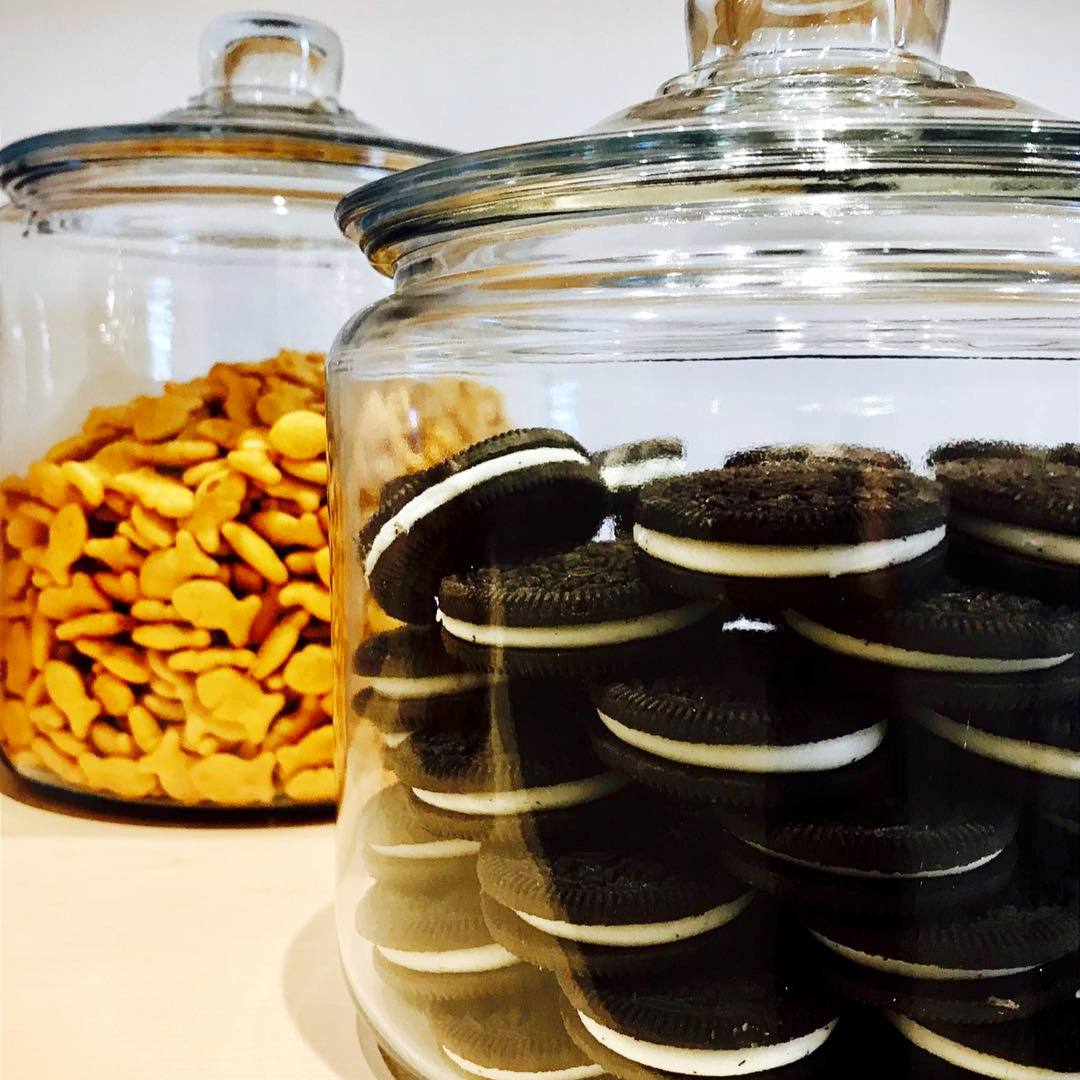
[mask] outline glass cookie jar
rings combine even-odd
[[[584,136],[445,159],[350,194],[338,220],[396,291],[344,325],[327,364],[339,707],[345,766],[339,829],[337,913],[341,955],[362,1019],[393,1063],[423,1078],[766,1076],[773,1080],[860,1075],[869,1059],[886,1077],[1075,1075],[1080,966],[1077,891],[1080,790],[1080,593],[1080,127],[974,83],[937,62],[948,9],[945,2],[690,3],[691,71]],[[365,419],[386,389],[432,387],[449,378],[484,385],[502,403],[501,431],[432,466],[390,470]]]
[[[42,134],[0,150],[2,280],[0,438],[3,474],[0,749],[18,774],[40,784],[124,801],[206,807],[332,803],[336,795],[332,761],[329,564],[323,356],[343,318],[388,290],[382,279],[354,257],[333,222],[333,204],[355,185],[427,160],[442,151],[393,139],[364,124],[337,102],[342,72],[342,43],[326,26],[285,16],[227,15],[207,27],[200,46],[201,91],[186,106],[147,122]],[[382,415],[387,446],[405,462],[449,421],[449,399],[387,400]]]

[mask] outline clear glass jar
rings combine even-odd
[[[345,770],[339,819],[337,912],[341,955],[358,1010],[391,1061],[419,1076],[668,1078],[689,1075],[954,1077],[1075,1074],[1078,978],[1078,585],[1080,389],[1080,127],[978,86],[937,62],[947,3],[720,3],[689,4],[692,71],[584,136],[445,159],[349,195],[337,212],[343,229],[395,283],[395,292],[344,325],[327,364],[335,575],[334,632]],[[498,436],[444,462],[390,460],[365,420],[389,394],[436,394],[465,380]],[[412,624],[379,630],[369,606]]]
[[[3,691],[0,748],[17,773],[40,784],[132,802],[222,807],[333,803],[323,354],[346,315],[388,291],[381,278],[350,255],[330,213],[336,200],[354,186],[443,153],[383,136],[337,103],[343,65],[340,40],[324,25],[285,16],[242,13],[210,23],[200,44],[201,91],[187,106],[146,123],[48,133],[0,150],[2,295],[0,455],[3,461]]]

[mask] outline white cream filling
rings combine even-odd
[[[394,749],[401,745],[405,740],[409,738],[409,733],[404,732],[400,733],[382,733],[382,739],[383,745],[390,749]]]
[[[571,448],[537,447],[504,454],[460,471],[420,492],[379,529],[365,558],[364,569],[366,576],[370,577],[379,558],[397,538],[409,532],[421,519],[479,485],[495,478],[515,472],[555,463],[570,462],[590,464],[587,456]]]
[[[998,857],[1004,849],[999,850],[966,864],[952,867],[908,872],[890,872],[835,866],[798,858],[786,853],[778,852],[749,840],[744,840],[748,845],[773,858],[802,867],[838,875],[870,879],[905,880],[940,878],[968,872],[986,865]]]
[[[570,807],[598,799],[622,788],[630,781],[613,770],[596,776],[551,786],[499,792],[456,793],[438,792],[412,788],[413,794],[422,801],[438,808],[464,814],[490,816],[512,815],[535,811]]]
[[[907,1017],[889,1013],[889,1018],[899,1031],[913,1043],[934,1056],[965,1070],[996,1080],[1080,1080],[1080,1072],[1060,1072],[1039,1066],[1023,1065],[973,1049],[930,1030]]]
[[[813,936],[825,946],[854,963],[876,970],[905,977],[949,981],[1004,977],[1032,970],[1039,965],[1030,965],[1011,968],[993,969],[968,969],[950,968],[938,965],[906,961],[865,953],[834,941],[811,929]]]
[[[603,1074],[604,1070],[600,1065],[588,1064],[555,1070],[533,1071],[520,1071],[481,1066],[455,1053],[446,1046],[441,1047],[447,1057],[465,1071],[486,1080],[586,1080]]]
[[[480,845],[479,841],[459,839],[443,840],[410,844],[369,844],[370,850],[377,854],[389,857],[418,860],[459,858],[474,855],[479,851]]]
[[[762,8],[768,13],[784,17],[800,17],[808,15],[836,13],[864,6],[871,0],[762,0]]]
[[[501,946],[494,944],[454,950],[436,951],[413,951],[394,949],[376,945],[376,949],[386,960],[410,970],[425,973],[474,973],[500,969],[520,963],[519,959]]]
[[[682,475],[686,469],[686,463],[682,458],[660,457],[644,461],[605,466],[600,469],[601,480],[611,491],[618,491],[625,488],[636,488],[652,481]]]
[[[956,721],[929,710],[919,710],[916,715],[921,724],[940,737],[969,752],[1025,770],[1052,776],[1080,780],[1080,753],[1062,748],[1009,737],[985,731]]]
[[[699,601],[676,608],[627,619],[588,624],[546,627],[520,627],[471,623],[451,617],[440,611],[437,617],[448,633],[461,640],[490,647],[543,649],[582,648],[618,644],[654,637],[683,628],[701,620],[716,607],[712,602]]]
[[[465,672],[420,678],[370,677],[361,676],[360,680],[364,686],[369,687],[379,696],[394,700],[408,700],[451,695],[467,690],[486,686],[494,681],[493,676],[485,673]]]
[[[656,531],[636,523],[633,534],[635,543],[648,554],[661,561],[696,572],[734,577],[765,578],[830,577],[866,573],[913,560],[936,548],[945,538],[946,526],[905,537],[846,545],[765,545],[719,542],[679,537]]]
[[[798,1038],[783,1043],[727,1050],[683,1048],[654,1043],[620,1033],[599,1023],[579,1010],[578,1015],[583,1025],[598,1043],[617,1054],[651,1068],[694,1076],[725,1077],[760,1073],[787,1065],[807,1057],[825,1043],[837,1024],[837,1020]]]
[[[792,629],[805,638],[822,647],[837,653],[905,669],[958,673],[985,673],[1000,674],[1049,669],[1067,661],[1074,654],[1068,653],[1061,656],[1011,659],[961,656],[923,652],[865,640],[830,629],[789,608],[784,613],[785,620]]]
[[[837,769],[866,757],[883,741],[888,722],[883,720],[871,726],[846,735],[810,743],[782,746],[761,746],[745,744],[716,744],[684,742],[630,728],[598,710],[598,714],[605,727],[623,742],[659,757],[679,763],[741,772],[766,773],[816,772]]]
[[[996,521],[954,511],[950,515],[949,523],[962,531],[991,545],[1034,557],[1071,566],[1080,566],[1080,537],[1057,533],[1024,526]]]
[[[663,922],[615,925],[579,924],[545,918],[514,909],[516,915],[530,925],[555,937],[580,943],[624,947],[639,947],[669,943],[700,935],[731,922],[747,908],[754,896],[752,889],[732,902],[715,907],[701,914]]]

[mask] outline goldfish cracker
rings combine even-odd
[[[5,745],[15,750],[23,749],[29,747],[34,737],[34,726],[31,722],[25,703],[17,698],[8,698],[0,702],[0,731]]]
[[[22,594],[30,580],[30,567],[20,559],[10,560],[5,566],[2,578],[3,596],[9,600],[14,599]]]
[[[232,667],[242,669],[250,668],[256,659],[256,654],[247,649],[207,649],[203,650],[182,650],[169,656],[167,663],[173,673],[185,672],[197,674],[220,667]]]
[[[54,773],[67,784],[78,787],[84,787],[88,785],[88,780],[78,763],[58,750],[49,740],[42,736],[38,736],[33,741],[30,748],[38,755],[44,766]]]
[[[10,546],[21,551],[42,545],[47,535],[47,526],[33,519],[19,510],[8,520],[5,530],[5,538]]]
[[[289,658],[296,646],[301,633],[309,623],[311,616],[305,611],[293,612],[274,627],[260,647],[258,654],[251,668],[251,674],[256,680],[263,681],[283,664]]]
[[[305,698],[296,711],[288,715],[281,716],[272,723],[267,736],[262,745],[264,749],[275,751],[286,745],[298,742],[311,731],[325,723],[325,716],[318,707],[318,703]]]
[[[333,763],[334,745],[334,733],[331,725],[325,724],[306,735],[295,744],[283,746],[276,752],[280,775],[286,780],[295,773],[303,769]]]
[[[283,677],[286,686],[297,693],[309,696],[320,696],[329,692],[333,683],[333,663],[330,649],[322,645],[313,644],[306,647],[292,655],[285,667]]]
[[[55,638],[60,641],[73,641],[79,638],[93,638],[112,637],[132,629],[136,625],[134,620],[115,611],[93,612],[55,625]]]
[[[85,751],[76,759],[92,789],[106,791],[126,799],[139,799],[148,797],[158,791],[157,777],[140,770],[135,761],[125,757],[100,757]]]
[[[278,463],[279,468],[284,472],[302,481],[327,486],[329,478],[329,467],[325,459],[316,459],[305,461],[299,461],[289,458],[281,458]]]
[[[220,529],[223,524],[236,519],[241,511],[247,491],[247,480],[238,472],[227,469],[211,474],[201,481],[195,491],[195,505],[191,516],[183,523],[202,549],[209,555],[217,554],[221,544]]]
[[[277,547],[288,547],[299,546],[318,549],[325,545],[326,538],[315,515],[310,513],[303,513],[297,516],[277,510],[271,510],[253,515],[251,525],[258,533]]]
[[[315,553],[314,558],[314,564],[316,572],[318,576],[325,586],[329,589],[331,585],[330,569],[331,565],[329,547],[324,547]]]
[[[91,722],[101,713],[101,704],[88,695],[81,675],[77,669],[60,661],[49,661],[43,672],[47,692],[54,705],[64,714],[73,734],[80,739],[85,739]]]
[[[30,620],[29,629],[31,664],[34,670],[42,671],[52,652],[57,636],[53,623],[41,613],[40,609],[35,603],[33,614]]]
[[[304,512],[314,513],[319,509],[321,501],[325,496],[325,491],[321,492],[317,487],[304,484],[292,479],[283,479],[278,482],[266,487],[267,494],[276,498],[293,502]]]
[[[106,672],[95,677],[91,685],[91,693],[101,703],[106,714],[116,717],[126,717],[136,701],[135,695],[129,684]]]
[[[221,525],[221,533],[237,555],[256,571],[267,581],[273,584],[284,585],[289,579],[289,571],[279,558],[272,547],[257,533],[245,525],[230,521]]]
[[[219,569],[218,563],[203,552],[190,532],[182,529],[177,532],[174,546],[164,551],[153,553],[147,557],[139,573],[139,585],[142,596],[149,599],[169,600],[178,586],[195,578],[210,578],[215,576]]]
[[[172,605],[159,600],[142,599],[136,601],[131,605],[130,612],[131,616],[141,622],[164,622],[175,621],[180,618],[179,614]]]
[[[29,467],[27,475],[29,489],[34,497],[54,508],[59,509],[73,502],[77,496],[77,492],[68,482],[60,466],[55,463],[46,461],[37,461]]]
[[[49,739],[58,750],[70,757],[77,760],[80,754],[84,753],[87,748],[83,741],[77,738],[68,730],[51,728],[42,732]]]
[[[149,710],[142,705],[135,705],[128,713],[127,719],[132,738],[138,748],[145,753],[150,753],[157,747],[163,737],[163,733],[158,721]]]
[[[335,801],[337,794],[337,782],[334,768],[329,766],[321,766],[300,771],[285,782],[284,791],[287,797],[297,802],[321,803]]]
[[[181,438],[160,444],[139,445],[134,454],[143,462],[170,468],[185,468],[195,464],[200,464],[215,459],[218,453],[218,446],[210,440],[185,439]]]
[[[216,720],[242,729],[248,740],[259,742],[265,738],[270,724],[284,706],[285,696],[279,693],[265,693],[256,681],[246,675],[231,668],[223,668],[200,674],[196,680],[196,691],[199,703]]]
[[[284,587],[279,594],[279,600],[283,607],[299,606],[318,619],[329,623],[331,616],[330,594],[328,590],[311,582],[294,582]]]
[[[175,543],[176,526],[166,518],[138,505],[134,505],[131,510],[130,523],[139,536],[155,549],[167,549]]]
[[[150,671],[144,654],[134,649],[111,642],[101,642],[90,639],[79,639],[74,642],[76,650],[100,662],[104,670],[131,684],[141,684],[150,682]]]
[[[237,755],[226,753],[214,753],[192,765],[189,774],[192,784],[202,797],[219,804],[240,806],[255,804],[268,804],[272,802],[276,793],[272,775],[276,764],[275,754],[265,752],[250,760],[245,760]]]
[[[174,393],[167,393],[159,397],[137,399],[134,406],[133,431],[136,439],[145,442],[155,442],[177,435],[186,425],[190,417],[201,405],[197,397],[189,397]]]
[[[186,486],[197,489],[203,481],[217,475],[225,475],[228,471],[227,465],[219,459],[215,458],[189,467],[182,473],[182,481]]]
[[[211,643],[211,635],[206,629],[193,629],[170,623],[157,623],[140,626],[130,632],[132,643],[148,648],[167,652],[180,649],[200,649],[208,647]]]
[[[58,730],[64,728],[67,722],[63,713],[53,704],[42,704],[29,709],[28,716],[31,724],[40,732],[47,735],[50,730]]]
[[[191,490],[179,482],[166,477],[147,467],[119,474],[110,478],[109,487],[136,500],[147,509],[155,511],[168,518],[179,519],[187,517],[194,511],[195,497]]]
[[[119,573],[130,570],[138,570],[143,566],[144,556],[131,543],[127,537],[120,535],[107,538],[92,538],[86,541],[83,551],[87,556],[104,564],[113,571]]]
[[[43,504],[29,500],[19,504],[19,513],[47,528],[51,526],[57,514],[56,510]]]
[[[285,564],[292,575],[297,576],[312,575],[315,571],[315,554],[310,551],[298,551],[287,554],[284,559]]]
[[[64,477],[78,492],[85,504],[92,509],[102,505],[105,494],[105,484],[108,474],[92,462],[67,460],[60,467]]]
[[[176,729],[171,728],[163,734],[154,750],[140,758],[136,765],[140,772],[155,776],[168,797],[184,805],[193,805],[199,802],[203,797],[190,779],[190,770],[199,758],[185,754],[181,747],[179,734]]]
[[[149,689],[150,693],[168,700],[183,702],[186,698],[177,684],[160,679],[153,679],[149,685]]]
[[[38,597],[38,612],[47,618],[56,621],[64,621],[79,615],[91,612],[109,612],[112,606],[107,596],[103,594],[87,573],[75,573],[67,587],[54,586],[44,589]]]
[[[89,739],[96,750],[103,756],[114,756],[133,757],[137,749],[130,734],[119,731],[103,721],[96,721],[90,726]]]
[[[172,594],[172,603],[183,618],[194,626],[210,630],[223,630],[234,648],[241,648],[248,644],[252,623],[263,605],[257,596],[249,596],[239,601],[227,587],[218,582],[202,581],[191,581],[177,587]]]
[[[230,468],[269,488],[282,482],[283,474],[272,462],[264,449],[252,448],[234,450],[229,453],[227,459]]]
[[[298,410],[285,414],[277,419],[269,430],[268,439],[271,447],[284,457],[304,461],[324,456],[327,448],[327,438],[325,418],[321,415],[308,410]]]
[[[153,693],[146,693],[141,700],[141,705],[163,722],[183,722],[186,716],[186,710],[183,702],[163,697]]]
[[[4,643],[5,685],[8,693],[18,698],[24,694],[33,677],[33,656],[29,626],[24,620],[7,622]]]
[[[117,603],[125,605],[130,605],[139,599],[139,579],[131,569],[120,573],[102,573],[94,575],[93,582],[98,590]]]

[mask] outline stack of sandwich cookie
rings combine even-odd
[[[464,875],[456,883],[429,891],[403,887],[380,881],[374,883],[359,902],[356,914],[356,932],[375,947],[374,969],[389,986],[414,1002],[461,1000],[513,992],[532,971],[492,939],[482,917],[478,887],[473,875]]]
[[[471,573],[444,579],[439,590],[439,617],[447,650],[470,667],[521,675],[570,676],[625,667],[634,663],[655,661],[658,647],[675,648],[681,632],[697,626],[716,609],[712,601],[687,601],[650,586],[642,577],[631,544],[626,541],[588,543],[563,554],[547,556],[529,563],[488,566]]]
[[[865,467],[826,458],[803,461],[771,461],[694,474],[652,484],[639,496],[633,535],[646,573],[655,583],[689,596],[726,596],[744,614],[767,612],[808,599],[880,599],[906,596],[924,589],[939,576],[945,559],[946,509],[942,493],[933,482],[900,468]]]
[[[470,820],[477,826],[462,835],[482,835],[491,820],[536,812],[553,813],[604,798],[625,786],[626,778],[606,768],[596,756],[586,731],[593,712],[585,688],[570,682],[515,680],[492,688],[488,713],[461,727],[414,732],[398,745],[384,750],[384,762],[430,811],[450,816],[463,829]]]
[[[536,975],[523,981],[520,989],[509,995],[433,1006],[429,1012],[430,1023],[443,1052],[463,1074],[485,1080],[587,1080],[602,1075],[604,1070],[586,1057],[567,1035],[561,1017],[561,996],[551,977]]]
[[[434,887],[442,882],[455,880],[474,871],[480,844],[477,839],[455,834],[454,830],[413,796],[406,785],[397,782],[382,790],[366,803],[360,818],[360,833],[363,843],[364,867],[371,877],[396,883]]]
[[[835,1076],[837,1061],[829,1045],[840,1018],[840,1004],[786,965],[777,970],[762,968],[741,973],[714,971],[681,975],[674,973],[653,981],[560,977],[560,985],[565,993],[564,1018],[569,1034],[591,1059],[622,1080],[671,1080],[675,1077],[763,1075],[771,1080],[805,1080]]]
[[[786,663],[782,635],[729,632],[711,650],[692,653],[694,673],[665,675],[605,684],[595,694],[599,722],[593,740],[602,759],[646,785],[681,797],[743,805],[764,806],[848,794],[876,778],[867,761],[882,743],[888,726],[882,707],[864,695],[828,692],[794,675]]]
[[[903,605],[837,606],[783,612],[787,625],[847,675],[857,680],[870,691],[913,705],[948,708],[958,705],[995,708],[1038,701],[1075,699],[1080,693],[1076,656],[1080,646],[1080,622],[1074,612],[1051,608],[1034,599],[947,580],[932,591]]]
[[[594,535],[606,510],[607,493],[584,447],[564,433],[546,429],[526,429],[502,434],[476,444],[432,468],[394,480],[382,489],[379,508],[360,534],[359,546],[366,579],[373,596],[388,614],[408,622],[433,622],[439,581],[445,575],[496,559],[567,548]]]
[[[405,626],[367,639],[354,653],[354,671],[362,685],[353,702],[356,713],[375,725],[388,745],[396,745],[410,732],[420,729],[457,724],[484,711],[487,694],[493,679],[487,674],[466,669],[446,654],[437,628],[432,626]]]
[[[915,1049],[911,1058],[912,1074],[932,1080],[974,1080],[981,1077],[1009,1080],[1076,1080],[1080,1075],[1080,1002],[1075,998],[1029,1019],[986,1025],[968,1025],[944,1022],[918,1021],[900,1014],[890,1014],[890,1021]]]
[[[982,905],[911,917],[831,917],[824,912],[805,915],[813,936],[821,943],[820,965],[823,977],[835,990],[857,1000],[911,1016],[969,1023],[997,1022],[1030,1016],[1080,990],[1080,918],[1074,890],[1037,885],[1025,876],[1017,876],[1009,887]]]
[[[1009,457],[982,456],[935,459],[936,476],[949,496],[950,565],[952,572],[966,580],[993,585],[1013,592],[1035,596],[1054,604],[1066,603],[1080,608],[1080,466],[1051,459],[1045,452],[1025,453]]]
[[[1013,839],[1018,829],[1018,816],[1011,804],[984,797],[949,797],[933,785],[918,781],[904,791],[883,774],[880,782],[869,789],[854,806],[848,801],[821,807],[805,807],[764,816],[728,811],[721,816],[733,836],[725,854],[729,867],[741,877],[771,893],[798,910],[815,909],[869,913],[917,913],[984,900],[1008,883],[1016,863]]]
[[[592,460],[599,470],[601,479],[609,493],[609,511],[614,520],[616,536],[629,536],[632,530],[634,505],[642,488],[650,482],[684,474],[686,469],[685,449],[681,440],[674,438],[656,438],[622,444],[594,454]]]
[[[678,823],[657,814],[656,799],[615,797],[609,817],[550,835],[540,826],[526,845],[484,842],[478,867],[485,917],[494,938],[520,957],[548,970],[635,974],[679,969],[715,960],[721,950],[733,958],[755,920],[747,914],[754,892],[716,868],[714,838],[691,813]]]

